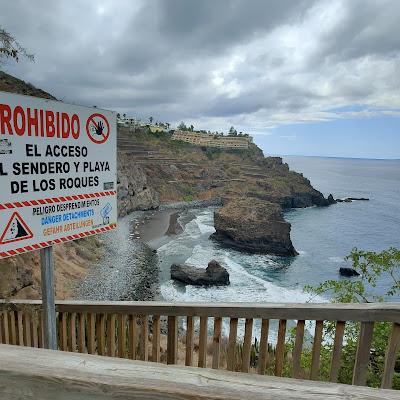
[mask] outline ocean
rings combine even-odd
[[[302,302],[310,300],[310,296],[303,292],[303,286],[310,284],[315,285],[328,279],[341,279],[338,273],[340,266],[351,266],[344,259],[354,247],[364,250],[380,251],[391,246],[400,247],[400,160],[376,160],[306,157],[283,157],[291,169],[302,173],[309,178],[314,187],[326,195],[332,193],[335,198],[352,197],[368,197],[370,201],[355,201],[351,203],[340,203],[327,207],[315,207],[291,210],[285,213],[285,217],[292,225],[291,235],[294,246],[300,254],[296,257],[280,257],[243,253],[221,247],[208,237],[214,232],[213,223],[213,208],[188,211],[179,218],[184,227],[183,233],[173,238],[157,249],[160,262],[160,298],[171,301],[243,301],[266,302]],[[204,267],[211,258],[219,261],[229,270],[231,283],[229,287],[206,288],[180,285],[169,280],[169,268],[172,262],[186,263]],[[382,279],[374,293],[382,295],[389,286],[389,281]],[[329,301],[329,295],[315,298],[312,301]]]

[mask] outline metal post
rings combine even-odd
[[[44,347],[50,349],[57,350],[56,318],[55,309],[54,271],[53,247],[51,246],[40,250],[41,270],[42,303],[43,312],[44,336]]]

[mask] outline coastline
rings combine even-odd
[[[160,205],[158,209],[150,211],[142,211],[142,215],[134,220],[133,234],[133,238],[141,241],[154,250],[169,241],[171,236],[176,235],[182,232],[184,228],[180,224],[178,220],[180,216],[188,210],[193,209],[221,206],[222,202],[221,198],[217,197],[206,200],[196,200],[188,202],[165,203]]]
[[[96,269],[96,273],[103,273],[102,281],[110,281],[113,290],[105,291],[102,300],[113,300],[117,289],[122,295],[121,300],[152,300],[176,302],[227,302],[231,301],[278,302],[305,302],[310,300],[308,295],[303,292],[303,285],[322,282],[328,279],[339,279],[338,267],[347,265],[344,259],[350,246],[357,245],[361,248],[373,248],[373,237],[362,235],[372,221],[362,217],[368,213],[376,216],[384,212],[394,231],[399,228],[388,207],[396,196],[394,184],[386,196],[379,190],[379,186],[371,184],[369,174],[364,177],[362,190],[357,185],[362,169],[358,166],[351,175],[347,169],[337,176],[328,171],[342,171],[341,166],[325,168],[314,168],[314,162],[297,169],[314,171],[313,179],[321,185],[320,189],[327,191],[333,188],[337,196],[345,197],[350,192],[360,197],[371,197],[371,202],[357,202],[325,208],[290,209],[285,212],[285,219],[292,224],[293,243],[300,253],[296,258],[281,257],[246,253],[220,247],[208,240],[212,219],[212,210],[193,210],[190,203],[181,208],[176,204],[162,205],[159,209],[133,212],[120,220],[118,229],[124,233],[115,240],[120,242],[127,240],[126,271],[115,271],[123,258],[116,252],[112,253],[112,266]],[[180,284],[170,280],[170,263],[187,263],[200,267],[212,258],[221,260],[228,269],[232,280],[229,288],[206,288]],[[376,233],[381,237],[386,237],[389,245],[393,240],[385,223]],[[183,233],[174,236],[171,231],[178,220],[185,229]],[[271,341],[275,342],[278,328],[274,323],[271,327]],[[238,328],[238,335],[243,335],[244,328],[241,324]],[[330,301],[323,297],[312,300],[318,302]],[[254,333],[259,335],[259,326],[254,326]],[[380,286],[385,288],[386,282],[380,281]],[[353,176],[352,180],[346,181],[347,175]],[[381,178],[379,170],[375,179]],[[126,280],[130,288],[126,291]],[[136,266],[131,266],[138,259]]]
[[[160,260],[157,255],[157,249],[170,241],[183,230],[178,220],[180,216],[184,214],[189,207],[183,207],[179,204],[171,204],[162,209],[142,211],[135,211],[118,219],[118,229],[104,234],[103,243],[105,247],[104,256],[89,268],[87,275],[73,286],[73,299],[92,300],[101,300],[116,301],[120,300],[149,301],[163,298],[160,294],[159,271]]]
[[[175,235],[182,232],[182,228],[178,221],[181,211],[176,209],[167,209],[165,210],[157,210],[148,215],[145,215],[140,219],[136,223],[137,230],[138,234],[135,238],[141,241],[147,245],[153,250],[155,250],[169,240],[169,236]]]
[[[173,213],[177,211],[174,210],[155,210],[148,214],[144,214],[142,218],[138,219],[136,223],[137,230],[138,234],[138,239],[150,245],[152,241],[162,238],[166,233],[169,227],[170,223],[170,218]]]

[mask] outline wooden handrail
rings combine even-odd
[[[148,399],[191,400],[239,400],[244,399],[259,400],[278,399],[282,400],[299,399],[317,400],[321,399],[338,400],[349,399],[394,400],[399,398],[397,391],[292,379],[260,376],[252,374],[241,374],[211,369],[190,368],[166,365],[84,354],[59,352],[49,350],[0,345],[0,399],[40,399],[51,400],[60,398],[72,400],[80,400],[89,399],[104,400],[112,398],[131,400],[142,398]]]
[[[324,322],[333,321],[336,327],[331,357],[329,380],[337,383],[341,361],[341,354],[347,323],[359,323],[360,331],[353,372],[353,385],[365,386],[367,382],[375,323],[388,322],[392,324],[392,333],[388,344],[381,384],[382,388],[390,388],[393,382],[396,354],[400,344],[400,303],[337,304],[324,303],[184,303],[120,301],[116,302],[67,300],[56,302],[58,341],[58,348],[65,351],[94,354],[171,364],[183,363],[187,366],[210,367],[216,369],[225,368],[231,371],[256,372],[261,375],[269,371],[280,377],[287,372],[286,367],[291,359],[292,377],[319,380],[321,351],[323,344]],[[24,346],[44,347],[41,300],[0,300],[0,343]],[[306,321],[315,321],[311,355],[311,367],[309,371],[303,370],[301,364]],[[290,327],[287,323],[292,320],[297,320],[295,343],[290,357],[286,345],[287,333]],[[270,349],[268,343],[270,320],[278,320],[278,327],[276,347]],[[254,320],[258,320],[261,331],[257,353],[252,343]],[[222,322],[229,319],[229,333],[222,339]],[[244,323],[244,338],[238,342],[239,321]],[[186,333],[180,330],[182,318],[186,319]],[[194,327],[198,320],[198,331]],[[213,334],[208,330],[213,327]]]
[[[400,323],[400,303],[266,303],[197,303],[193,302],[185,303],[181,302],[173,303],[168,302],[124,301],[113,302],[103,301],[57,300],[56,305],[57,312],[72,312],[76,313],[89,312],[93,313],[142,314],[177,316],[218,317],[300,320],[316,320],[370,322],[387,322]],[[0,300],[0,305],[34,305],[41,306],[41,300]]]

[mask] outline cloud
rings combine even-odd
[[[373,116],[398,116],[400,108],[400,38],[398,34],[398,22],[400,18],[400,3],[396,0],[337,0],[303,1],[225,0],[217,1],[151,0],[132,2],[127,0],[80,1],[67,2],[15,0],[2,5],[0,24],[14,34],[36,57],[36,62],[21,61],[18,65],[6,64],[7,71],[48,91],[65,101],[108,108],[143,118],[153,115],[157,119],[176,123],[183,120],[205,129],[227,130],[233,124],[241,131],[270,134],[272,128],[280,125],[346,118],[369,118]],[[350,111],[342,110],[356,104],[364,105],[362,109]]]

